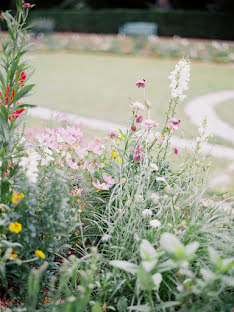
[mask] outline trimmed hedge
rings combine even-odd
[[[116,9],[112,10],[108,9],[109,10],[87,11],[80,11],[48,10],[31,11],[31,18],[45,17],[53,19],[55,23],[55,31],[68,31],[90,33],[106,33],[113,34],[117,33],[120,26],[127,22],[135,22],[139,21],[150,22],[157,22],[160,36],[170,36],[177,35],[182,37],[201,38],[213,39],[234,40],[234,18],[232,14],[220,13],[213,13],[193,11],[169,10],[170,11],[158,10],[136,10]]]

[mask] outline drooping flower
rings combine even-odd
[[[92,184],[94,187],[98,189],[98,191],[105,190],[109,190],[111,186],[110,184],[102,183],[101,184],[99,180],[98,179],[96,183],[94,182],[92,182]]]
[[[168,128],[174,131],[177,130],[178,130],[180,124],[180,120],[177,120],[173,118],[169,120],[168,123]]]
[[[139,110],[144,111],[145,108],[143,104],[139,102],[131,102],[130,105],[131,108]]]
[[[159,220],[155,219],[151,220],[150,221],[150,226],[153,228],[159,228],[161,226],[161,222]]]
[[[45,259],[45,255],[44,252],[40,251],[42,250],[36,249],[38,250],[35,250],[34,254],[38,256],[39,258],[44,259]]]
[[[145,79],[140,79],[142,80],[138,80],[136,83],[136,85],[139,89],[140,87],[145,88],[147,85]]]
[[[185,90],[188,90],[188,83],[190,79],[190,62],[183,58],[176,64],[174,72],[173,70],[168,78],[171,80],[170,89],[171,87],[171,98],[179,98],[180,101],[183,101],[186,97],[187,96],[183,94]]]
[[[143,148],[143,146],[137,146],[135,152],[134,156],[133,157],[133,161],[138,162],[142,161],[143,163],[144,159],[144,155],[141,153],[140,152]]]
[[[110,132],[109,135],[108,133],[109,137],[113,138],[114,137],[118,137],[118,134],[117,133],[113,131],[114,132]]]
[[[173,149],[176,155],[178,155],[179,152],[177,148],[175,146]]]
[[[103,180],[108,184],[111,186],[113,186],[115,184],[115,180],[110,176],[109,177],[106,173],[103,173],[102,177],[103,175]]]
[[[150,119],[146,120],[144,120],[142,124],[142,128],[147,129],[145,130],[149,130],[155,127],[158,127],[159,125],[157,122]]]
[[[143,116],[141,115],[136,116],[136,120],[135,118],[136,123],[141,123],[143,120]]]
[[[9,229],[10,231],[17,234],[21,232],[22,230],[22,224],[17,222],[18,221],[11,223],[10,222]]]
[[[31,4],[29,3],[27,3],[23,1],[22,3],[23,7],[28,8],[32,7],[31,6]]]
[[[151,217],[152,215],[152,211],[149,209],[144,209],[142,212],[142,216],[145,217]]]

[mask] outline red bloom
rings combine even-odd
[[[16,120],[20,115],[23,111],[24,113],[25,108],[23,107],[24,108],[14,111],[16,112],[11,113],[8,119],[11,121],[12,119]]]
[[[136,126],[131,126],[131,130],[134,131],[136,131]]]
[[[27,75],[23,70],[20,75],[19,82],[22,83],[24,82],[27,77]]]
[[[173,148],[176,155],[178,155],[179,152],[177,148],[175,147]]]

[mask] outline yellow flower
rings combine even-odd
[[[42,259],[45,259],[45,254],[40,250],[36,250],[34,253],[39,257]]]
[[[15,258],[19,257],[18,256],[17,254],[18,253],[12,252],[10,256],[10,259]]]
[[[16,222],[10,224],[9,226],[9,230],[12,232],[17,234],[21,232],[22,230],[22,225],[16,221]]]
[[[15,192],[12,194],[12,203],[15,203],[13,204],[18,205],[19,201],[24,198],[24,194],[23,193],[19,193]]]

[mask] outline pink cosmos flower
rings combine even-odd
[[[131,108],[136,109],[143,111],[144,111],[145,108],[144,105],[139,102],[132,102],[130,105]]]
[[[137,117],[136,115],[136,123],[141,123],[143,120],[143,116],[142,115],[138,115]]]
[[[153,128],[154,127],[158,127],[159,125],[157,122],[149,119],[144,121],[143,120],[142,126],[144,129],[149,130]]]
[[[71,158],[67,155],[66,158],[66,162],[68,166],[72,169],[77,170],[79,168],[78,165],[74,162],[73,162]]]
[[[114,132],[110,132],[108,135],[110,135],[108,136],[112,138],[113,137],[118,137],[118,134]]]
[[[157,132],[156,131],[155,135],[158,143],[161,144],[163,143],[164,139],[161,133]]]
[[[115,181],[112,177],[107,175],[108,174],[103,173],[103,175],[102,175],[105,182],[111,186],[115,184]]]
[[[99,180],[98,179],[96,183],[94,182],[92,182],[92,185],[100,191],[101,190],[109,190],[111,186],[111,185],[103,183],[101,184]]]
[[[177,148],[175,147],[173,148],[176,155],[178,155],[179,152]]]
[[[147,85],[145,81],[145,79],[140,79],[142,80],[138,80],[136,83],[136,85],[139,89],[141,87],[145,88]]]
[[[168,123],[168,128],[174,131],[177,130],[178,130],[178,128],[180,124],[180,120],[177,120],[173,118],[169,120]]]
[[[134,131],[136,131],[136,126],[131,126],[131,130]]]
[[[133,157],[133,161],[138,162],[142,161],[143,163],[144,159],[144,155],[139,152],[143,149],[143,146],[137,146],[135,152],[135,153]]]

